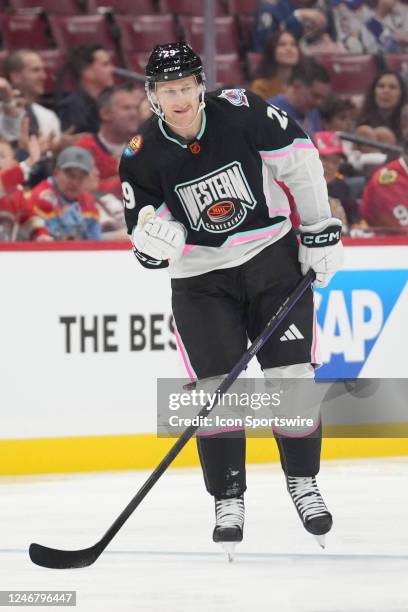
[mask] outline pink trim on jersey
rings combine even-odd
[[[315,147],[313,143],[294,143],[289,149],[281,151],[269,152],[261,152],[260,154],[261,158],[280,158],[289,156],[292,148],[299,149],[314,149]]]
[[[312,361],[313,365],[318,363],[317,358],[317,329],[316,314],[316,310],[314,306],[313,317],[313,330],[312,351]]]
[[[241,236],[232,240],[228,245],[230,247],[243,243],[251,241],[255,239],[259,239],[264,238],[278,234],[281,231],[282,227],[281,225],[276,229],[260,232],[254,232],[250,234],[245,236]]]
[[[268,208],[268,211],[274,215],[281,213],[290,213],[290,209],[288,206],[287,208],[275,209]]]
[[[184,247],[182,254],[182,256],[185,256],[189,254],[196,246],[197,245],[186,244]]]
[[[303,438],[308,436],[314,433],[319,427],[321,422],[320,418],[316,426],[313,430],[306,432],[308,433],[296,434],[289,434],[275,427],[272,427],[273,432],[275,432],[278,434],[287,438]]]
[[[186,370],[191,381],[195,381],[197,378],[196,374],[193,369],[189,359],[188,355],[176,326],[174,322],[174,328],[177,345],[178,345]]]
[[[170,214],[170,212],[167,206],[163,206],[162,211],[161,209],[159,213],[158,211],[158,216],[161,218],[165,216],[166,214]]]
[[[230,427],[220,428],[212,430],[209,432],[199,432],[195,435],[202,437],[207,436],[217,435],[221,433],[227,433],[233,431],[238,431],[245,430],[245,426],[233,426],[235,427]]]

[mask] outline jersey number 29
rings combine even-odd
[[[268,105],[267,110],[267,114],[269,118],[273,119],[277,119],[279,123],[281,128],[285,131],[288,125],[288,118],[284,110],[279,109],[275,106],[271,105]]]

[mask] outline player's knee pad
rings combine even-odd
[[[273,409],[275,420],[274,432],[285,436],[296,437],[304,437],[310,435],[319,428],[320,420],[320,402],[315,402],[312,390],[314,375],[314,369],[311,363],[303,363],[265,369],[264,373],[267,387],[275,393],[279,393],[281,403]],[[300,382],[299,379],[311,379],[310,382]]]

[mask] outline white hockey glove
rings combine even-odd
[[[330,281],[333,276],[341,267],[343,263],[343,246],[340,239],[341,235],[341,228],[342,224],[340,220],[336,218],[329,218],[308,226],[299,225],[301,243],[299,249],[298,259],[301,264],[301,271],[303,275],[311,268],[316,272],[316,279],[314,283],[314,287],[325,287]]]
[[[140,211],[138,217],[138,223],[132,233],[132,241],[135,247],[136,251],[158,261],[171,260],[172,263],[178,260],[181,256],[185,245],[186,231],[183,225],[176,221],[171,221],[163,220],[155,215],[155,211],[153,206],[145,206]]]

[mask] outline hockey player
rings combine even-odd
[[[226,89],[205,94],[205,79],[201,60],[186,43],[170,43],[155,47],[146,66],[146,90],[155,115],[129,143],[121,159],[120,170],[128,231],[132,238],[135,256],[143,266],[152,270],[167,267],[171,276],[173,312],[179,346],[190,376],[203,384],[210,379],[219,383],[232,368],[246,349],[248,337],[253,340],[263,328],[274,310],[310,267],[316,271],[316,287],[324,287],[342,264],[341,221],[331,218],[326,185],[317,151],[309,138],[287,114],[243,89]],[[197,444],[207,490],[215,499],[216,523],[213,535],[214,542],[237,542],[242,540],[244,519],[244,493],[246,489],[244,431],[223,431],[221,435],[197,435]],[[321,437],[300,438],[280,437],[278,444],[287,487],[305,528],[319,538],[331,530],[332,520],[314,480],[319,470]],[[266,378],[313,378],[315,358],[313,293],[310,289],[291,311],[291,321],[300,332],[296,342],[281,342],[279,330],[257,354]],[[285,182],[295,198],[301,219],[301,243],[300,248],[289,219],[290,211],[287,198],[275,179]]]

